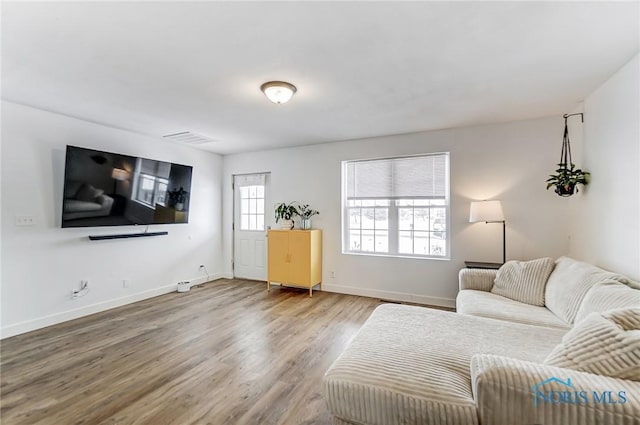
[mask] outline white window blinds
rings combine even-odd
[[[170,177],[171,165],[170,163],[146,159],[142,158],[137,158],[137,172],[162,178],[167,179]]]
[[[235,185],[239,187],[256,186],[264,186],[266,181],[266,174],[248,174],[246,175],[235,175],[234,178]]]
[[[352,161],[346,162],[346,191],[347,199],[353,200],[362,199],[440,199],[447,197],[448,154],[432,154],[422,156],[384,159],[380,160]]]

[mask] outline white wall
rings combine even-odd
[[[322,213],[313,219],[314,227],[323,228],[323,284],[326,290],[452,306],[457,290],[457,274],[465,260],[501,261],[501,224],[468,223],[469,204],[471,200],[502,199],[507,221],[507,259],[528,259],[544,256],[558,257],[568,252],[568,201],[545,189],[545,180],[557,162],[562,139],[563,123],[561,116],[501,124],[392,136],[226,156],[224,160],[223,185],[223,229],[225,273],[231,273],[232,247],[232,195],[231,182],[233,174],[271,171],[271,203],[297,200],[310,204]],[[451,152],[451,203],[452,257],[450,261],[345,255],[341,253],[341,161],[346,160],[446,151]],[[331,270],[335,272],[335,279],[330,277]]]
[[[590,95],[584,102],[585,119],[582,163],[578,164],[591,173],[592,181],[576,199],[574,213],[570,221],[573,225],[571,233],[570,256],[593,263],[607,269],[625,274],[640,281],[640,115],[639,58],[637,54],[633,59]]]
[[[1,249],[2,271],[2,336],[9,336],[173,290],[179,280],[205,280],[206,276],[197,269],[204,263],[212,277],[218,277],[221,270],[221,180],[222,160],[220,156],[157,139],[7,102],[2,102],[2,245]],[[101,228],[60,228],[60,219],[65,150],[67,144],[175,162],[194,166],[189,224],[150,226],[151,231],[168,230],[169,236],[103,241],[88,241],[88,234],[109,234],[143,231],[132,226]],[[83,279],[88,279],[90,290],[85,297],[72,300],[70,295]],[[31,227],[16,227],[13,221],[18,214],[35,216],[37,224]],[[130,279],[131,286],[124,289],[122,279]]]

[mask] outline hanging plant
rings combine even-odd
[[[555,185],[555,193],[561,196],[566,197],[573,195],[575,193],[579,192],[577,185],[580,184],[584,185],[588,184],[588,178],[591,174],[575,168],[575,164],[565,164],[562,163],[558,164],[559,168],[555,170],[557,174],[552,174],[547,180],[547,189]]]
[[[577,168],[572,161],[569,135],[568,130],[567,120],[569,116],[577,115],[581,115],[583,121],[583,113],[578,114],[564,115],[565,124],[562,149],[560,161],[554,175],[552,173],[547,180],[547,190],[555,185],[555,191],[559,196],[566,197],[571,196],[579,191],[577,186],[578,184],[587,185],[590,177],[590,173]]]

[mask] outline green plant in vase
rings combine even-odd
[[[167,192],[167,196],[170,202],[170,205],[174,207],[176,210],[181,211],[183,210],[187,199],[188,192],[183,189],[181,186],[180,189],[176,189]]]
[[[275,219],[277,224],[281,220],[283,221],[282,228],[286,228],[293,229],[294,225],[293,218],[298,214],[297,209],[294,202],[288,204],[283,202],[275,206]]]
[[[303,206],[298,206],[297,210],[297,214],[301,219],[301,225],[302,229],[311,229],[311,217],[315,216],[320,214],[319,211],[313,209],[307,204],[301,205]]]

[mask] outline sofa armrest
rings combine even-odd
[[[481,424],[502,425],[528,424],[565,425],[636,424],[640,423],[640,382],[613,378],[504,357],[482,354],[473,357],[471,363],[472,390]]]
[[[491,291],[494,284],[495,277],[497,273],[497,270],[489,269],[469,269],[465,268],[460,270],[459,275],[459,289],[462,290],[469,289],[474,290]]]
[[[102,194],[95,198],[96,202],[100,204],[101,205],[103,209],[110,209],[114,203],[114,199],[112,197]]]

